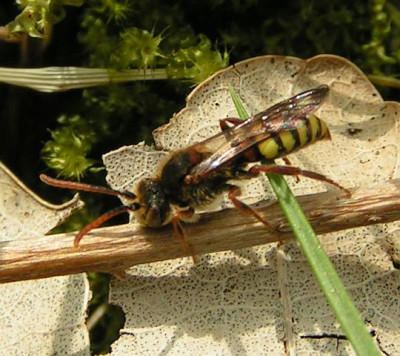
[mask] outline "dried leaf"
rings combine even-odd
[[[15,240],[29,236],[35,236],[40,237],[59,224],[75,210],[83,205],[79,200],[77,195],[70,201],[60,205],[54,205],[42,200],[25,186],[0,162],[0,190],[2,198],[0,202],[0,241]]]
[[[138,145],[130,146],[124,146],[116,150],[103,155],[103,161],[107,169],[107,182],[112,188],[121,191],[135,191],[136,184],[143,178],[154,176],[157,172],[157,167],[160,161],[169,153],[161,151],[157,151],[152,148],[147,146],[143,143],[139,143]],[[124,198],[120,199],[124,202]]]
[[[5,284],[0,286],[0,335],[1,353],[5,355],[72,355],[89,355],[89,344],[88,333],[84,322],[90,294],[88,283],[84,274]],[[0,205],[0,241],[6,241],[20,239],[23,247],[23,238],[27,236],[42,236],[68,216],[73,210],[82,205],[76,196],[70,201],[62,205],[55,206],[43,201],[22,184],[5,166],[0,163],[0,190],[2,198]]]
[[[352,353],[307,265],[294,241],[280,248],[267,246],[202,256],[200,264],[193,266],[188,258],[132,268],[126,281],[114,281],[111,297],[112,302],[121,305],[126,313],[126,322],[121,338],[113,345],[113,355],[198,354],[231,354]],[[349,188],[388,180],[395,177],[398,157],[398,122],[399,104],[385,102],[360,70],[347,60],[334,56],[319,56],[306,60],[291,57],[265,56],[245,61],[218,73],[197,87],[188,98],[186,108],[176,115],[169,124],[155,131],[156,147],[168,151],[184,147],[218,132],[218,119],[236,116],[229,94],[229,84],[238,93],[248,111],[254,114],[301,91],[323,84],[330,85],[330,97],[316,114],[328,122],[332,135],[332,142],[321,142],[290,156],[293,165],[323,173]],[[398,298],[399,274],[393,265],[391,253],[397,249],[384,241],[393,241],[399,230],[399,223],[360,228],[345,232],[326,234],[321,239],[369,327],[375,332],[376,340],[384,353],[395,354],[400,351]],[[124,164],[115,151],[107,155],[106,166],[112,162],[113,169],[108,178],[110,183],[124,188],[128,182],[119,179],[125,170]],[[246,187],[246,202],[268,199],[270,195],[266,182],[261,178]],[[300,184],[290,181],[295,193],[302,194],[326,189],[325,185],[302,178]],[[141,177],[154,175],[156,163],[152,160],[141,168],[135,166],[135,172],[143,172],[149,165],[152,170]],[[130,148],[123,148],[125,158],[129,155],[129,166],[135,161],[135,154],[128,154]],[[137,181],[129,175],[129,188],[133,189]]]

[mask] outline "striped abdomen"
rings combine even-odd
[[[285,156],[299,149],[307,146],[319,140],[326,139],[330,139],[330,135],[329,130],[325,122],[314,115],[310,115],[305,122],[305,124],[296,129],[290,130],[283,130],[277,134],[268,138],[264,141],[258,144],[259,153],[266,159],[271,160]]]

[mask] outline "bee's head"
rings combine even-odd
[[[160,183],[154,179],[142,179],[137,188],[137,202],[138,208],[135,212],[135,215],[138,220],[138,222],[146,226],[153,227],[160,227],[170,222],[171,218],[171,208],[168,200],[165,195]]]
[[[137,194],[126,191],[120,191],[109,188],[82,183],[62,180],[52,178],[44,174],[40,174],[40,179],[47,184],[61,188],[111,195],[124,198],[128,203],[107,212],[83,228],[77,235],[74,241],[74,245],[78,247],[81,240],[89,231],[100,226],[106,221],[117,215],[129,212],[134,211],[139,223],[151,227],[160,227],[170,222],[172,214],[170,205],[161,186],[160,182],[154,179],[144,179],[138,184]]]

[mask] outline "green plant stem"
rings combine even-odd
[[[282,209],[289,223],[298,243],[312,270],[335,315],[341,326],[343,331],[358,355],[381,355],[368,332],[351,298],[347,292],[334,267],[322,247],[313,229],[309,223],[302,210],[283,177],[276,175],[268,175],[268,178],[274,191],[277,196]]]
[[[396,88],[400,89],[400,79],[395,79],[397,78],[387,76],[379,75],[368,75],[368,79],[373,83],[381,86],[388,87]]]
[[[363,322],[361,317],[332,264],[322,247],[314,231],[297,201],[283,177],[278,175],[267,174],[268,178],[280,204],[281,208],[285,215],[300,247],[308,262],[334,314],[339,322],[344,333],[358,355],[381,355],[372,338],[369,334]],[[244,107],[236,93],[230,88],[231,95],[239,115],[241,119],[246,119],[248,116]]]
[[[97,68],[67,67],[25,68],[27,69],[0,67],[0,82],[26,87],[44,92],[59,92],[74,89],[127,82],[131,81],[167,79],[167,74],[165,69],[146,70],[146,72],[137,69],[116,71],[116,70]]]

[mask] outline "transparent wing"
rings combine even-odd
[[[204,179],[212,172],[216,170],[223,165],[233,160],[241,153],[253,146],[285,130],[294,130],[305,124],[307,115],[311,114],[317,110],[327,96],[329,89],[325,84],[316,88],[302,92],[267,109],[249,118],[241,123],[226,130],[206,140],[194,145],[199,150],[203,149],[208,152],[214,152],[208,158],[201,162],[192,169],[191,174],[192,178],[196,181]]]

